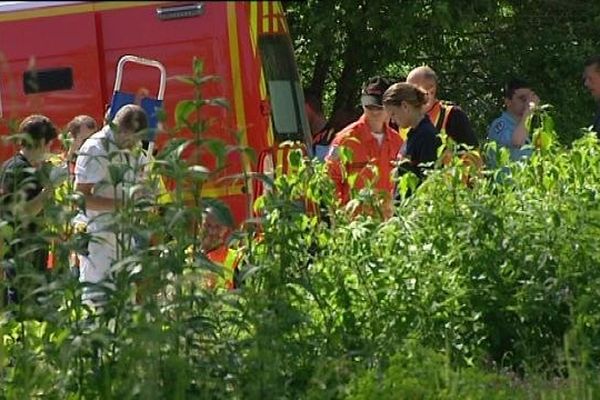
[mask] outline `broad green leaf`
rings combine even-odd
[[[190,115],[197,110],[197,103],[193,100],[183,100],[178,102],[176,107],[174,117],[175,115],[175,122],[177,126],[183,125],[184,123],[188,121]]]

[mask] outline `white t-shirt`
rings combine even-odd
[[[380,147],[384,139],[384,132],[371,132],[374,137],[377,141]]]
[[[125,191],[134,185],[141,170],[141,159],[133,156],[127,151],[119,150],[114,141],[114,135],[109,126],[106,126],[86,140],[80,149],[75,168],[75,184],[95,184],[93,191],[94,195],[112,199],[122,199]],[[107,212],[86,208],[86,214],[89,220],[88,228],[90,232],[99,230],[111,222],[111,212]],[[123,171],[123,180],[116,185],[116,191],[109,169],[109,165],[113,165],[116,170]]]

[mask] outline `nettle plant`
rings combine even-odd
[[[384,367],[389,361],[389,355],[402,348],[408,338],[445,355],[452,365],[508,368],[523,374],[542,371],[555,375],[568,374],[573,364],[594,365],[598,354],[596,313],[592,310],[598,300],[595,289],[598,263],[597,236],[598,169],[599,146],[595,134],[588,133],[566,150],[557,142],[549,110],[541,109],[533,137],[537,150],[528,162],[511,163],[502,149],[497,168],[476,172],[471,164],[456,155],[447,166],[434,172],[398,204],[395,217],[385,222],[363,215],[350,220],[331,198],[325,172],[306,160],[297,162],[297,174],[276,180],[277,189],[262,201],[264,216],[262,241],[251,250],[250,263],[260,267],[248,283],[247,293],[252,293],[256,323],[267,324],[256,333],[264,335],[264,349],[269,349],[268,361],[257,356],[256,362],[275,379],[277,390],[284,390],[281,385],[335,385],[346,380],[355,366]],[[297,201],[297,193],[327,193],[321,199],[327,216],[307,214]],[[263,381],[254,383],[257,393],[271,388]],[[259,295],[263,290],[271,294],[267,300]]]
[[[252,158],[251,149],[225,144],[207,135],[209,121],[203,120],[202,106],[225,106],[224,100],[202,98],[202,85],[215,78],[204,76],[202,62],[195,60],[192,75],[176,78],[192,86],[193,97],[176,105],[174,128],[166,130],[170,139],[143,171],[148,177],[125,192],[111,229],[119,235],[119,258],[113,266],[114,284],[103,288],[109,300],[100,311],[81,304],[81,286],[69,273],[67,255],[89,238],[85,233],[59,231],[76,211],[70,204],[80,201],[71,188],[64,188],[63,202],[49,206],[40,224],[54,228],[43,233],[48,241],[55,238],[58,261],[49,279],[23,266],[21,288],[35,287],[27,302],[2,308],[0,328],[0,398],[296,398],[397,397],[397,387],[414,396],[482,397],[509,391],[514,382],[498,372],[508,368],[526,377],[568,377],[576,386],[565,398],[585,398],[600,353],[599,245],[600,147],[596,135],[588,132],[566,149],[557,144],[549,115],[542,113],[533,138],[539,148],[528,162],[511,163],[501,151],[497,169],[479,171],[457,153],[445,167],[434,170],[418,188],[407,177],[394,217],[384,222],[376,215],[356,215],[336,202],[334,188],[324,165],[291,151],[289,174],[272,178],[247,171],[230,179],[261,179],[272,186],[254,205],[257,215],[233,236],[244,250],[240,270],[241,288],[234,291],[208,290],[203,284],[206,274],[222,271],[200,252],[201,223],[206,207],[211,207],[222,224],[231,224],[231,215],[224,203],[201,196],[203,185],[220,174],[230,151]],[[215,158],[214,169],[202,164],[202,158],[182,159],[189,148],[202,149]],[[370,188],[357,192],[357,208],[379,204]],[[110,171],[114,183],[123,180],[130,166],[114,164]],[[6,245],[19,236],[0,221],[0,239]],[[168,179],[171,201],[161,201],[159,175]]]

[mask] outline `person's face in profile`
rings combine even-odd
[[[70,144],[68,155],[71,159],[79,150],[83,144],[91,135],[97,131],[97,127],[93,126],[83,125],[77,134],[74,134],[71,132],[68,133],[68,140]]]
[[[45,139],[41,139],[41,141],[34,145],[27,148],[27,159],[33,166],[37,166],[45,161],[48,157],[50,153],[50,149],[52,141],[48,142],[47,143]]]

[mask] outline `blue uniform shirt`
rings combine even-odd
[[[494,120],[490,126],[488,132],[488,139],[496,141],[501,146],[508,148],[510,152],[510,158],[514,161],[530,157],[533,151],[532,147],[523,148],[515,147],[512,143],[512,136],[518,122],[509,112],[504,111],[501,116]],[[524,146],[529,146],[531,142],[529,137],[527,137]]]

